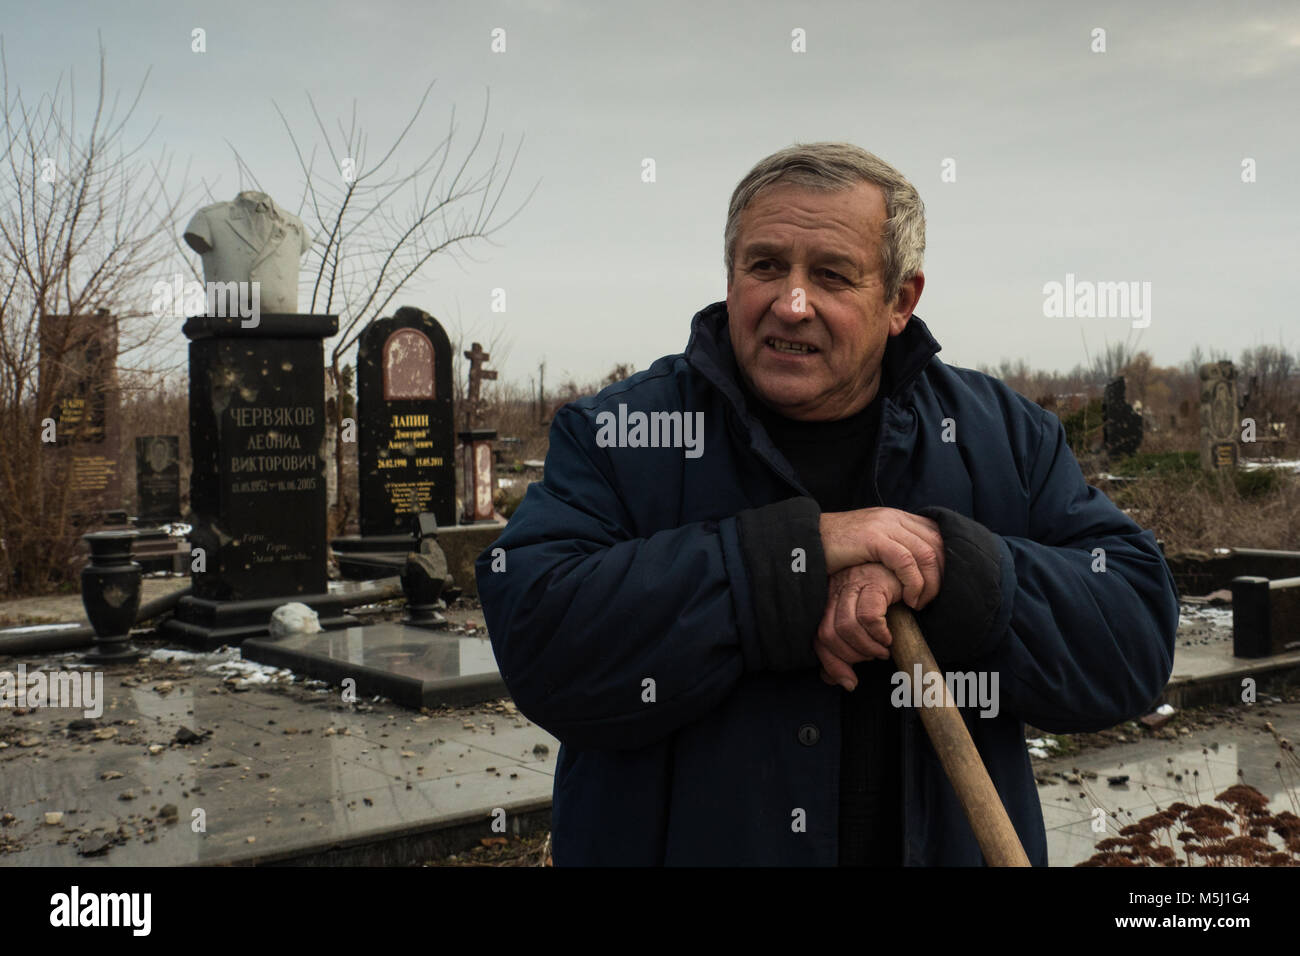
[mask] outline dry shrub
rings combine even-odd
[[[1208,804],[1193,806],[1178,801],[1120,829],[1118,836],[1105,838],[1096,844],[1096,853],[1078,866],[1300,866],[1300,816],[1288,810],[1271,812],[1269,798],[1253,787],[1240,782],[1219,793],[1214,800],[1230,809]],[[1293,744],[1278,733],[1270,722],[1263,725],[1273,736],[1282,756],[1275,764],[1293,807],[1298,807],[1296,782],[1300,764]],[[1277,845],[1268,841],[1270,831],[1277,836]]]
[[[1234,476],[1209,475],[1192,468],[1182,473],[1172,472],[1155,475],[1106,491],[1142,527],[1152,529],[1168,551],[1191,549],[1208,551],[1216,547],[1244,547],[1290,550],[1300,549],[1300,481],[1295,476],[1272,471],[1239,472]]]

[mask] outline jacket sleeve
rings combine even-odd
[[[816,520],[807,520],[808,503],[799,499],[637,536],[633,509],[644,513],[645,503],[627,503],[608,452],[595,444],[592,428],[580,408],[569,404],[558,413],[552,425],[544,481],[532,484],[502,535],[476,561],[476,576],[485,620],[500,672],[520,711],[568,745],[581,749],[634,749],[654,743],[719,706],[747,670],[784,670],[815,665],[810,643],[825,602],[825,572]],[[785,609],[787,619],[812,621],[802,632],[808,656],[770,645],[777,628],[758,626],[754,587],[775,576],[777,562],[790,573],[790,552],[746,556],[741,527],[768,529],[762,540],[772,546],[774,528],[790,528],[797,538],[811,528],[804,579],[815,583],[785,590],[796,605]],[[772,563],[774,567],[747,567],[747,562]]]
[[[1171,673],[1179,610],[1175,583],[1152,533],[1141,529],[1101,492],[1087,484],[1066,440],[1064,429],[1056,416],[1043,412],[1039,448],[1027,464],[1028,536],[1001,536],[1002,639],[979,662],[980,668],[998,672],[1002,708],[1050,733],[1100,730],[1144,713],[1160,695]]]

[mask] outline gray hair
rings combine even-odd
[[[849,189],[864,181],[878,186],[884,194],[886,218],[881,239],[882,275],[887,303],[893,301],[904,282],[922,270],[925,246],[925,223],[924,206],[916,189],[899,171],[870,152],[848,143],[821,142],[788,147],[763,159],[740,181],[731,197],[724,235],[726,269],[729,280],[733,273],[741,214],[763,189],[779,184],[829,191]]]

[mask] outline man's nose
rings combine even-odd
[[[813,310],[809,301],[807,275],[800,269],[796,267],[791,269],[772,307],[773,314],[782,321],[791,322],[800,322],[813,316]]]

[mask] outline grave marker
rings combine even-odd
[[[1237,460],[1237,443],[1239,431],[1236,373],[1232,361],[1221,361],[1202,365],[1199,371],[1201,383],[1201,436],[1200,459],[1203,470],[1211,472],[1235,467]]]
[[[1121,376],[1108,383],[1103,393],[1103,441],[1107,454],[1113,459],[1120,459],[1135,454],[1141,445],[1143,434],[1143,422],[1141,417],[1125,399],[1126,386],[1125,379]]]
[[[392,317],[373,321],[361,334],[358,345],[357,381],[358,403],[359,522],[362,537],[409,535],[413,515],[432,512],[441,528],[455,525],[455,488],[454,431],[450,341],[438,321],[418,308],[403,307]]]
[[[42,318],[39,328],[41,351],[39,370],[42,391],[52,397],[47,415],[56,423],[54,454],[70,468],[68,482],[75,510],[86,515],[98,515],[122,508],[121,480],[118,465],[120,438],[120,396],[117,373],[118,319],[102,310],[94,316],[48,315]]]
[[[180,486],[179,435],[157,435],[136,437],[136,475],[138,502],[138,520],[142,523],[164,523],[178,520],[181,516]]]
[[[490,354],[483,351],[480,343],[474,342],[470,351],[464,352],[464,357],[470,361],[469,384],[465,420],[467,429],[473,430],[479,422],[482,413],[481,400],[481,382],[487,380],[496,380],[498,375],[497,371],[483,368],[484,364],[490,359]]]

